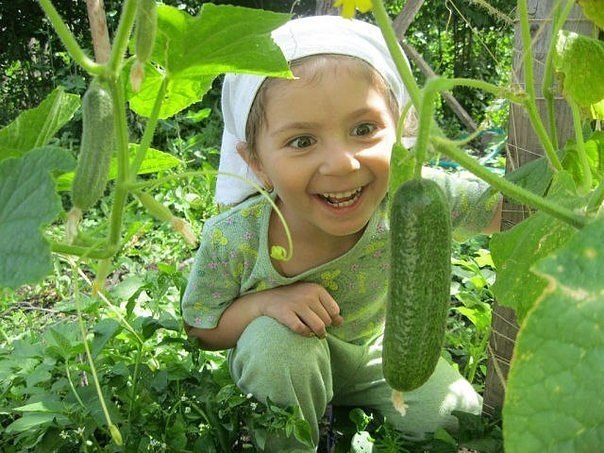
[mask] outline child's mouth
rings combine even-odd
[[[319,194],[319,197],[329,204],[331,206],[337,208],[342,208],[350,206],[354,204],[358,199],[362,193],[363,187],[359,187],[355,189],[350,191],[334,193],[325,193]]]

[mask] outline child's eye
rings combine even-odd
[[[352,129],[352,135],[355,136],[366,136],[371,134],[375,132],[377,128],[378,127],[374,124],[370,123],[363,123],[356,126]]]
[[[309,136],[299,136],[288,142],[287,145],[289,147],[300,149],[306,148],[315,144],[316,142],[317,141],[313,138]]]

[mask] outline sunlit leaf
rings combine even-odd
[[[65,93],[63,87],[58,87],[53,91],[36,107],[23,112],[11,123],[0,130],[0,161],[10,157],[17,157],[22,155],[34,148],[45,146],[61,127],[70,121],[80,105],[79,95]]]
[[[567,244],[535,265],[534,272],[542,277],[547,283],[527,317],[518,336],[507,384],[503,415],[505,450],[512,452],[527,452],[564,451],[585,452],[600,451],[604,437],[604,400],[600,381],[604,373],[604,333],[602,329],[604,312],[604,218],[600,218],[577,232]]]
[[[145,174],[154,173],[176,167],[182,164],[181,160],[171,154],[163,152],[153,148],[149,148],[146,153],[145,157],[139,169],[138,174]],[[70,172],[60,175],[57,179],[57,191],[66,191],[71,190],[74,176],[74,172]],[[111,180],[117,178],[117,158],[114,156],[111,161],[108,179]],[[129,149],[130,155],[132,160],[136,154],[139,144],[130,144]]]
[[[146,75],[140,91],[135,95],[130,91],[129,101],[132,109],[141,116],[149,116],[163,80],[167,78],[167,87],[159,117],[167,118],[196,102],[200,101],[218,75],[227,72],[259,74],[281,77],[292,77],[289,67],[280,49],[271,38],[271,31],[289,20],[289,15],[261,10],[225,5],[218,6],[208,3],[203,5],[199,14],[193,17],[184,11],[167,5],[158,5],[158,31],[151,61],[145,68]]]
[[[583,10],[584,15],[602,29],[604,29],[604,0],[576,0]]]
[[[563,75],[562,80],[563,92],[579,105],[588,107],[601,101],[604,97],[604,50],[604,42],[564,30],[559,32],[556,48],[555,66],[557,70]]]

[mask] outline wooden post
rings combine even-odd
[[[484,396],[484,414],[495,415],[503,406],[506,379],[518,330],[518,326],[513,310],[506,307],[496,306],[493,313],[489,343],[489,357]],[[528,7],[533,43],[535,87],[538,98],[537,105],[544,121],[547,125],[545,101],[541,95],[544,65],[549,47],[551,32],[552,8],[555,3],[550,0],[528,0]],[[543,148],[533,130],[524,108],[518,105],[511,105],[508,126],[508,137],[506,167],[508,173],[544,154]],[[572,120],[569,107],[562,97],[558,95],[555,99],[556,123],[560,147],[569,138],[574,136]],[[529,208],[504,199],[502,218],[502,230],[509,229],[530,215]],[[513,83],[523,87],[522,44],[519,24],[516,20],[513,60]],[[590,35],[593,29],[593,24],[585,19],[579,7],[575,5],[563,29]]]
[[[106,16],[103,3],[101,0],[87,0],[87,9],[95,56],[96,62],[103,64],[107,62],[110,56],[111,48],[106,20]]]

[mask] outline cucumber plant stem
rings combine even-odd
[[[439,149],[466,169],[486,182],[498,191],[523,204],[530,206],[547,213],[571,225],[576,228],[582,228],[587,222],[586,218],[545,198],[535,194],[492,172],[457,147],[454,142],[440,137],[431,137],[431,139]]]
[[[108,242],[110,248],[114,248],[118,246],[120,237],[124,207],[128,193],[127,188],[127,183],[129,179],[129,145],[127,121],[126,117],[124,89],[121,80],[122,78],[118,76],[116,79],[112,79],[110,85],[114,104],[115,118],[115,126],[117,142],[117,152],[118,172],[113,201]]]
[[[107,70],[112,78],[117,79],[121,70],[122,65],[130,36],[134,23],[137,4],[137,0],[125,0],[122,9],[118,26],[113,43],[109,60],[107,63]]]
[[[537,109],[535,88],[534,83],[534,61],[532,53],[532,42],[528,15],[527,0],[518,0],[518,15],[520,23],[523,51],[523,65],[525,89],[528,95],[524,104],[534,129],[543,147],[551,165],[556,172],[563,169],[553,144],[548,135]]]
[[[186,178],[202,176],[210,174],[221,174],[237,178],[251,185],[258,193],[262,194],[271,205],[285,229],[288,245],[288,249],[287,254],[279,258],[284,261],[290,260],[293,253],[293,242],[290,231],[284,216],[276,204],[267,192],[260,186],[240,175],[226,172],[220,172],[213,170],[202,170],[200,171],[191,171],[174,174],[161,178],[157,178],[150,181],[132,183],[127,185],[129,191],[133,192],[150,187],[156,186],[168,181],[176,180]]]
[[[554,66],[553,61],[556,50],[556,41],[558,33],[562,26],[565,22],[575,2],[574,0],[567,0],[566,4],[561,11],[560,6],[562,0],[557,0],[554,8],[552,25],[551,38],[545,64],[542,89],[543,94],[546,104],[549,129],[549,136],[554,148],[559,149],[559,144],[555,119],[554,96],[555,91],[554,86]]]
[[[571,108],[574,130],[575,130],[576,150],[581,169],[578,187],[579,192],[585,194],[591,190],[592,180],[591,170],[587,154],[585,148],[581,118],[579,107],[571,98],[568,102]]]
[[[381,31],[393,60],[414,106],[419,106],[421,101],[421,91],[409,66],[401,48],[398,43],[398,39],[392,27],[390,19],[386,11],[382,0],[373,0],[373,15]]]
[[[77,42],[75,38],[55,8],[50,0],[38,0],[39,3],[55,31],[65,46],[70,55],[74,60],[78,64],[87,72],[92,75],[99,75],[104,71],[104,66],[95,62],[89,57],[84,52]]]

